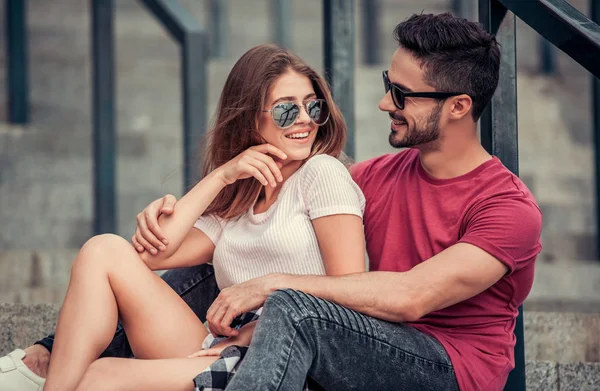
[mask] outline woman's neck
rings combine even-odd
[[[264,205],[271,205],[275,201],[277,197],[280,192],[283,185],[302,165],[306,161],[292,161],[287,163],[283,163],[283,165],[280,169],[283,178],[283,182],[277,182],[277,187],[265,186],[259,196],[259,202]]]

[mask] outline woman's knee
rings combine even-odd
[[[106,265],[118,259],[128,255],[128,253],[135,253],[132,246],[124,239],[119,236],[112,234],[102,234],[90,238],[82,247],[73,265],[73,269],[79,268],[81,265],[92,264],[96,266],[99,264]]]
[[[111,234],[100,234],[102,235],[97,235],[89,239],[84,245],[81,250],[86,252],[99,253],[97,252],[103,253],[109,251],[121,250],[125,248],[129,249],[131,246],[126,240],[121,237],[117,235]]]

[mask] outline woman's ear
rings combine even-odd
[[[256,119],[254,129],[255,130],[260,133],[260,119]]]

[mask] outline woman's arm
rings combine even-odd
[[[363,225],[362,220],[359,216],[350,214],[337,214],[322,217],[312,220],[312,223],[315,231],[326,270],[326,274],[332,276],[364,272],[366,269]]]
[[[326,155],[316,155],[306,162],[300,181],[302,199],[316,235],[326,272],[330,276],[350,274],[365,271],[365,243],[362,218],[364,210],[364,196],[344,165],[334,157]]]
[[[191,236],[200,239],[204,239],[210,241],[207,236],[197,229],[192,228],[194,224],[227,183],[221,179],[218,171],[214,171],[204,178],[177,202],[171,215],[161,215],[158,220],[161,229],[169,240],[168,245],[165,246],[165,250],[153,255],[146,251],[141,254],[146,263],[159,264],[161,269],[163,268],[162,262],[174,255],[178,252],[185,239]],[[195,230],[201,233],[199,234],[194,232]]]
[[[142,259],[151,270],[164,270],[184,267],[188,267],[205,263],[211,261],[214,252],[215,246],[206,234],[193,226],[188,232],[180,246],[172,255],[167,258],[159,258],[146,251],[139,254]]]
[[[335,214],[313,219],[312,223],[316,234],[327,275],[332,276],[339,276],[348,274],[365,272],[366,268],[364,244],[364,233],[363,229],[362,218],[353,214]],[[232,329],[229,329],[232,335],[238,336],[242,333]],[[223,321],[227,328],[231,322],[228,318]],[[219,344],[221,349],[230,344]],[[210,353],[220,353],[220,350],[215,350]],[[236,286],[225,289],[228,291]],[[251,338],[251,333],[245,337]],[[215,311],[212,307],[211,310]]]
[[[333,214],[312,220],[327,274],[329,276],[340,276],[361,273],[366,271],[363,226],[361,217],[353,214]],[[230,325],[234,318],[244,312],[258,308],[263,304],[267,297],[274,290],[268,289],[262,281],[276,275],[269,275],[257,278],[223,289],[207,313],[210,327],[215,335],[238,336],[238,331],[231,328]],[[319,283],[319,278],[325,278],[325,276],[318,276],[308,275],[299,277],[314,278],[315,283]]]
[[[216,169],[205,177],[175,204],[173,213],[169,215],[161,215],[158,219],[158,224],[164,234],[169,240],[164,250],[155,254],[145,255],[147,261],[156,265],[161,264],[160,268],[163,269],[162,262],[174,255],[178,250],[194,224],[225,186],[232,184],[238,180],[253,177],[266,186],[270,184],[275,186],[277,180],[282,181],[281,172],[273,159],[266,154],[275,155],[282,159],[288,158],[283,152],[269,144],[263,144],[258,146],[254,146],[243,152],[222,166]],[[152,261],[147,257],[153,257]]]

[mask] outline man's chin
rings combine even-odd
[[[406,143],[404,142],[404,138],[399,137],[396,131],[392,130],[389,136],[389,144],[394,148],[404,148],[406,147]]]

